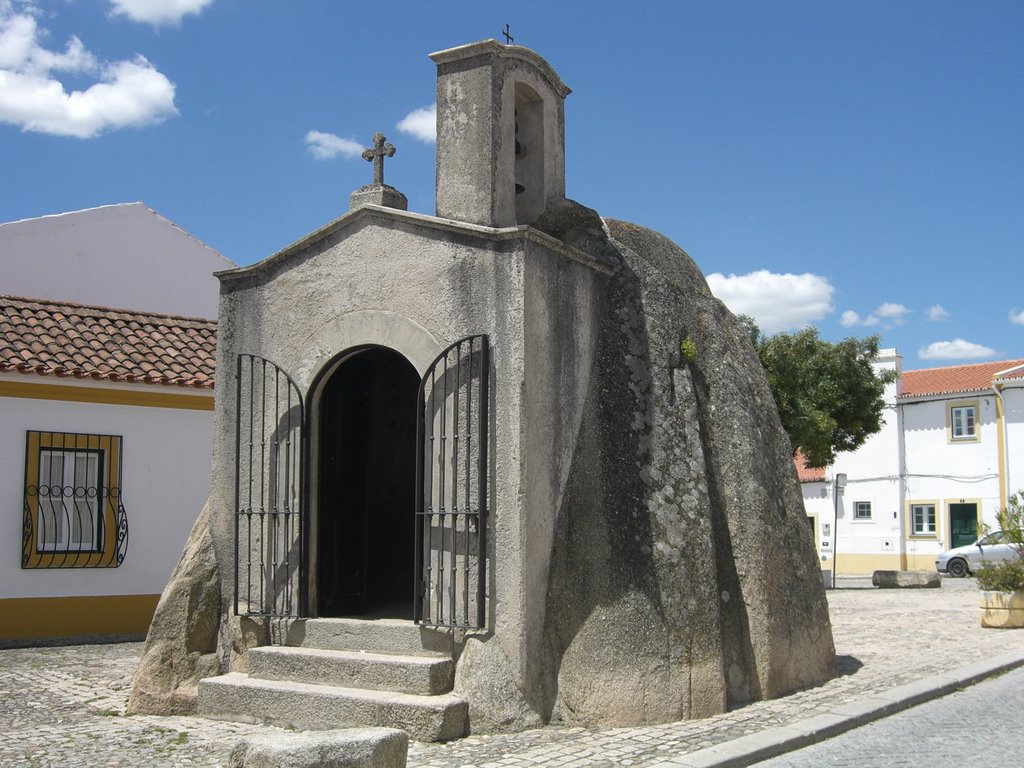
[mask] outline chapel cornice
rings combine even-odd
[[[418,228],[426,235],[437,236],[452,235],[477,239],[482,245],[517,241],[532,242],[607,275],[612,274],[614,268],[595,259],[583,252],[531,226],[523,225],[495,228],[375,205],[366,205],[348,212],[263,260],[249,266],[216,272],[215,276],[225,283],[263,275],[277,268],[294,256],[313,247],[318,243],[356,227],[371,224],[383,226],[410,226]]]

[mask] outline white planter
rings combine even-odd
[[[982,627],[999,628],[1024,628],[1024,592],[1010,592],[988,591],[982,590],[980,594],[980,619]]]

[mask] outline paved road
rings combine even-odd
[[[983,630],[978,622],[977,589],[972,580],[944,580],[943,589],[925,590],[840,589],[828,594],[840,674],[824,685],[775,700],[756,703],[704,720],[598,731],[560,726],[507,735],[475,735],[447,745],[411,743],[409,768],[517,768],[542,765],[546,768],[595,768],[656,766],[711,746],[794,723],[847,704],[975,662],[1013,651],[1024,653],[1024,631]],[[4,768],[40,768],[54,766],[97,766],[112,767],[227,766],[231,748],[245,735],[268,731],[260,726],[212,721],[194,717],[124,716],[131,676],[138,663],[141,643],[119,645],[0,650],[0,765]],[[858,764],[858,768],[886,764],[873,759]],[[974,727],[964,739],[980,735]],[[944,768],[942,763],[932,763],[926,768]]]
[[[1024,764],[1024,669],[1017,669],[1004,675],[851,731],[828,741],[756,764],[761,768],[865,768],[869,766],[883,766],[887,768],[940,768],[966,766],[973,768],[1008,768]]]

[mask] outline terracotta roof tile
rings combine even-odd
[[[1024,359],[1011,360],[902,372],[902,397],[941,394],[952,394],[990,389],[994,373],[1024,365]],[[1024,369],[1019,369],[1009,374],[1005,379],[1015,379],[1024,378]]]
[[[824,481],[825,477],[825,468],[811,468],[806,466],[806,460],[802,452],[798,450],[793,460],[798,472],[799,481],[803,483]]]
[[[82,305],[73,303],[0,296],[0,371],[63,377],[169,385],[207,389],[214,386],[216,326],[214,321]]]

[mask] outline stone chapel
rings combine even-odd
[[[407,212],[404,195],[384,183],[383,162],[394,150],[380,134],[364,156],[375,162],[374,183],[353,193],[347,213],[253,266],[221,272],[217,396],[211,496],[157,613],[132,696],[134,711],[197,711],[206,716],[278,723],[302,729],[388,724],[424,741],[562,723],[604,726],[656,723],[718,714],[734,703],[772,697],[826,681],[834,672],[834,647],[821,577],[792,459],[762,367],[742,325],[710,292],[694,260],[665,237],[640,226],[607,218],[565,197],[564,108],[569,89],[545,60],[528,48],[487,40],[431,54],[437,68],[436,215]]]

